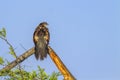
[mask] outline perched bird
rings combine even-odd
[[[47,58],[48,48],[48,47],[50,36],[48,28],[46,26],[49,24],[47,22],[43,22],[39,24],[35,30],[35,31],[33,35],[33,39],[35,46],[35,56],[38,61],[38,59],[43,60],[46,56]]]

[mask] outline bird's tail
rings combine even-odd
[[[35,56],[38,61],[39,57],[41,61],[42,60],[46,57],[47,57],[47,51],[48,53],[47,45],[44,40],[39,39],[41,40],[39,41],[38,41],[35,47]]]

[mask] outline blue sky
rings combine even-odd
[[[33,0],[2,0],[4,1],[0,1],[0,28],[5,27],[7,31],[7,37],[8,39],[14,47],[17,54],[17,55],[21,55],[21,54],[26,51],[20,46],[22,45],[26,49],[28,49],[34,46],[32,38],[33,37],[33,33],[36,27],[39,23],[43,21],[47,21],[49,24],[48,29],[49,27],[50,35],[51,33],[50,45],[56,52],[71,72],[77,79],[78,80],[120,80],[120,25],[120,1],[118,0],[63,0]],[[46,69],[44,70],[50,74],[54,71],[59,71],[51,60],[49,56],[43,61],[36,61],[36,60],[33,54],[31,57],[30,57],[21,64],[23,65],[27,65],[26,69],[29,71],[36,70],[37,66],[38,65]],[[0,42],[0,56],[2,56],[10,61],[15,60],[9,56],[11,55],[6,54],[9,52],[8,47],[1,39]],[[61,77],[58,79],[60,80],[63,78]]]

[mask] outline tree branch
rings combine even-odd
[[[64,64],[59,57],[49,45],[48,47],[49,55],[57,67],[64,77],[64,80],[76,80],[74,77],[67,68]],[[22,56],[16,57],[18,58],[6,66],[2,69],[0,71],[0,75],[1,77],[3,73],[9,71],[10,70],[18,64],[22,62],[27,58],[33,54],[35,52],[34,47],[30,49],[21,55]]]
[[[76,80],[74,77],[67,68],[64,64],[59,57],[49,45],[48,49],[49,47],[49,55],[57,67],[64,77],[64,80]]]
[[[21,55],[22,56],[17,57],[17,59],[13,61],[2,69],[0,71],[0,77],[2,74],[3,73],[10,70],[18,64],[22,62],[27,58],[33,54],[34,52],[34,47],[30,49]]]

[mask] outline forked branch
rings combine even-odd
[[[55,52],[49,45],[48,47],[49,51],[49,55],[50,57],[53,61],[57,67],[64,77],[64,80],[76,80],[74,77],[69,71],[61,60]],[[0,71],[0,75],[1,77],[3,73],[10,70],[16,66],[18,64],[22,62],[30,56],[35,52],[34,49],[34,47],[30,49],[24,53],[15,60],[10,63],[10,64],[6,66],[2,69]]]

